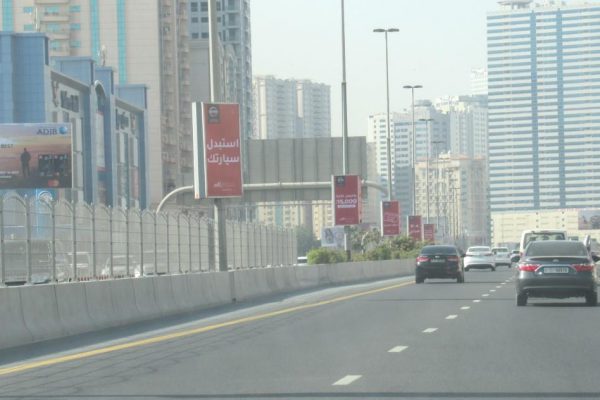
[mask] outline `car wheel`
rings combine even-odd
[[[425,278],[417,276],[415,278],[415,282],[416,284],[420,284],[424,282]]]
[[[528,298],[526,293],[517,293],[516,302],[517,300],[517,306],[526,306]]]
[[[597,306],[598,300],[597,293],[595,292],[591,292],[585,295],[586,302],[586,305],[589,306]]]
[[[495,271],[497,269],[495,267],[491,267],[491,271]]]
[[[465,267],[465,271],[467,271],[467,273],[470,269],[470,267]]]

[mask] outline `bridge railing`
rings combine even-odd
[[[167,211],[158,213],[147,210],[112,208],[101,205],[91,205],[83,203],[72,203],[62,200],[50,202],[44,199],[21,197],[15,193],[0,197],[0,285],[9,285],[96,280],[211,271],[218,269],[218,233],[212,220],[187,211],[179,212]],[[229,269],[235,269],[290,265],[296,261],[296,237],[293,230],[240,221],[228,220],[227,225],[227,253]]]

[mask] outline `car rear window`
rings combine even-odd
[[[441,255],[453,255],[457,254],[457,251],[455,247],[449,246],[426,246],[421,250],[421,254],[424,255],[440,254]]]
[[[560,232],[550,233],[552,232],[533,232],[525,234],[524,243],[525,248],[528,243],[535,241],[561,240],[566,240],[564,233]]]
[[[489,252],[491,251],[489,247],[471,247],[466,251],[469,252]]]
[[[566,256],[587,257],[588,253],[583,243],[579,242],[563,241],[565,242],[547,242],[541,241],[539,242],[531,242],[528,247],[526,253],[526,257],[541,257],[546,256],[550,257],[555,256]]]

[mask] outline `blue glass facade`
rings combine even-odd
[[[99,15],[98,0],[90,0],[90,24],[91,46],[92,56],[96,62],[100,62],[100,26]]]
[[[146,137],[146,87],[142,85],[115,86],[112,80],[113,72],[111,68],[97,66],[90,57],[59,57],[52,60],[53,69],[49,66],[48,51],[48,40],[45,35],[38,33],[20,33],[0,32],[0,89],[0,123],[70,122],[73,127],[74,190],[64,193],[68,198],[116,206],[145,208],[147,204]],[[135,156],[119,164],[116,149],[119,135],[126,136],[129,152]],[[126,172],[126,185],[118,186],[115,175],[118,168]],[[118,98],[116,90],[135,100],[133,103]]]
[[[125,0],[117,0],[117,30],[119,69],[119,83],[123,84],[127,83],[127,62],[126,27]]]
[[[13,0],[2,0],[2,30],[7,31],[14,31],[14,23],[13,4]]]
[[[595,160],[600,148],[600,52],[600,9],[591,5],[576,5],[509,10],[488,15],[489,137],[490,203],[492,212],[545,209],[597,207],[600,202],[600,169]]]

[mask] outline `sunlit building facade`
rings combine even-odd
[[[547,2],[542,5],[532,5],[525,1],[506,2],[504,9],[489,13],[487,19],[488,66],[489,150],[490,201],[492,213],[546,209],[583,208],[600,204],[600,112],[600,58],[597,54],[600,42],[596,27],[600,25],[600,3],[581,3]]]

